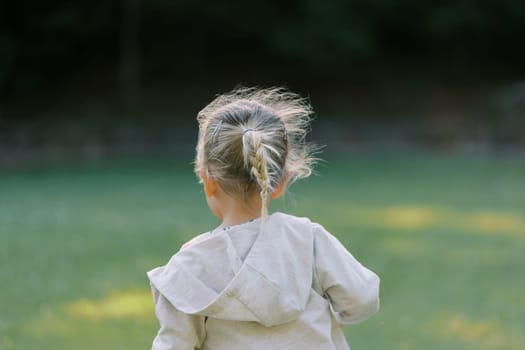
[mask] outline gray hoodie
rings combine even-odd
[[[180,349],[349,349],[339,324],[360,322],[374,314],[379,308],[379,277],[360,264],[343,246],[339,241],[321,226],[307,219],[274,212],[263,224],[258,220],[245,224],[234,226],[227,231],[203,234],[172,257],[168,264],[148,272],[155,303],[156,314],[161,326],[153,344],[153,350]]]

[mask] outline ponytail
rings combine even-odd
[[[261,221],[264,222],[268,214],[268,197],[269,189],[271,186],[268,174],[268,164],[266,152],[267,152],[260,133],[252,129],[248,128],[243,130],[242,139],[243,137],[243,155],[245,166],[260,189],[261,205]]]

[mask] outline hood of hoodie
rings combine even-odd
[[[157,289],[171,304],[184,313],[193,314],[228,320],[255,321],[268,327],[293,321],[305,309],[311,290],[313,274],[313,225],[309,220],[275,212],[262,223],[258,220],[248,224],[235,226],[228,232],[209,234],[203,239],[183,249],[173,256],[167,265],[151,270],[148,274],[152,287]],[[256,236],[244,257],[240,256],[232,239],[249,231],[257,230]]]

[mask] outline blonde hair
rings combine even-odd
[[[238,88],[228,93],[220,95],[198,113],[197,119],[199,123],[199,136],[196,150],[195,171],[199,177],[200,170],[206,170],[217,182],[226,193],[240,195],[246,200],[248,194],[259,191],[262,203],[261,212],[262,221],[266,218],[269,196],[281,182],[286,181],[290,184],[298,179],[308,177],[311,173],[314,160],[312,156],[313,148],[305,139],[313,111],[307,101],[296,94],[282,88]]]

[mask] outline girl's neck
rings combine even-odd
[[[260,217],[261,205],[259,197],[251,198],[247,202],[226,195],[220,198],[220,218],[222,222],[218,229],[225,227],[237,225]]]
[[[223,229],[221,228],[229,227],[245,223],[252,220],[257,219],[260,217],[260,213],[256,213],[258,214],[250,215],[238,215],[226,217],[224,217],[222,222],[218,229]]]

